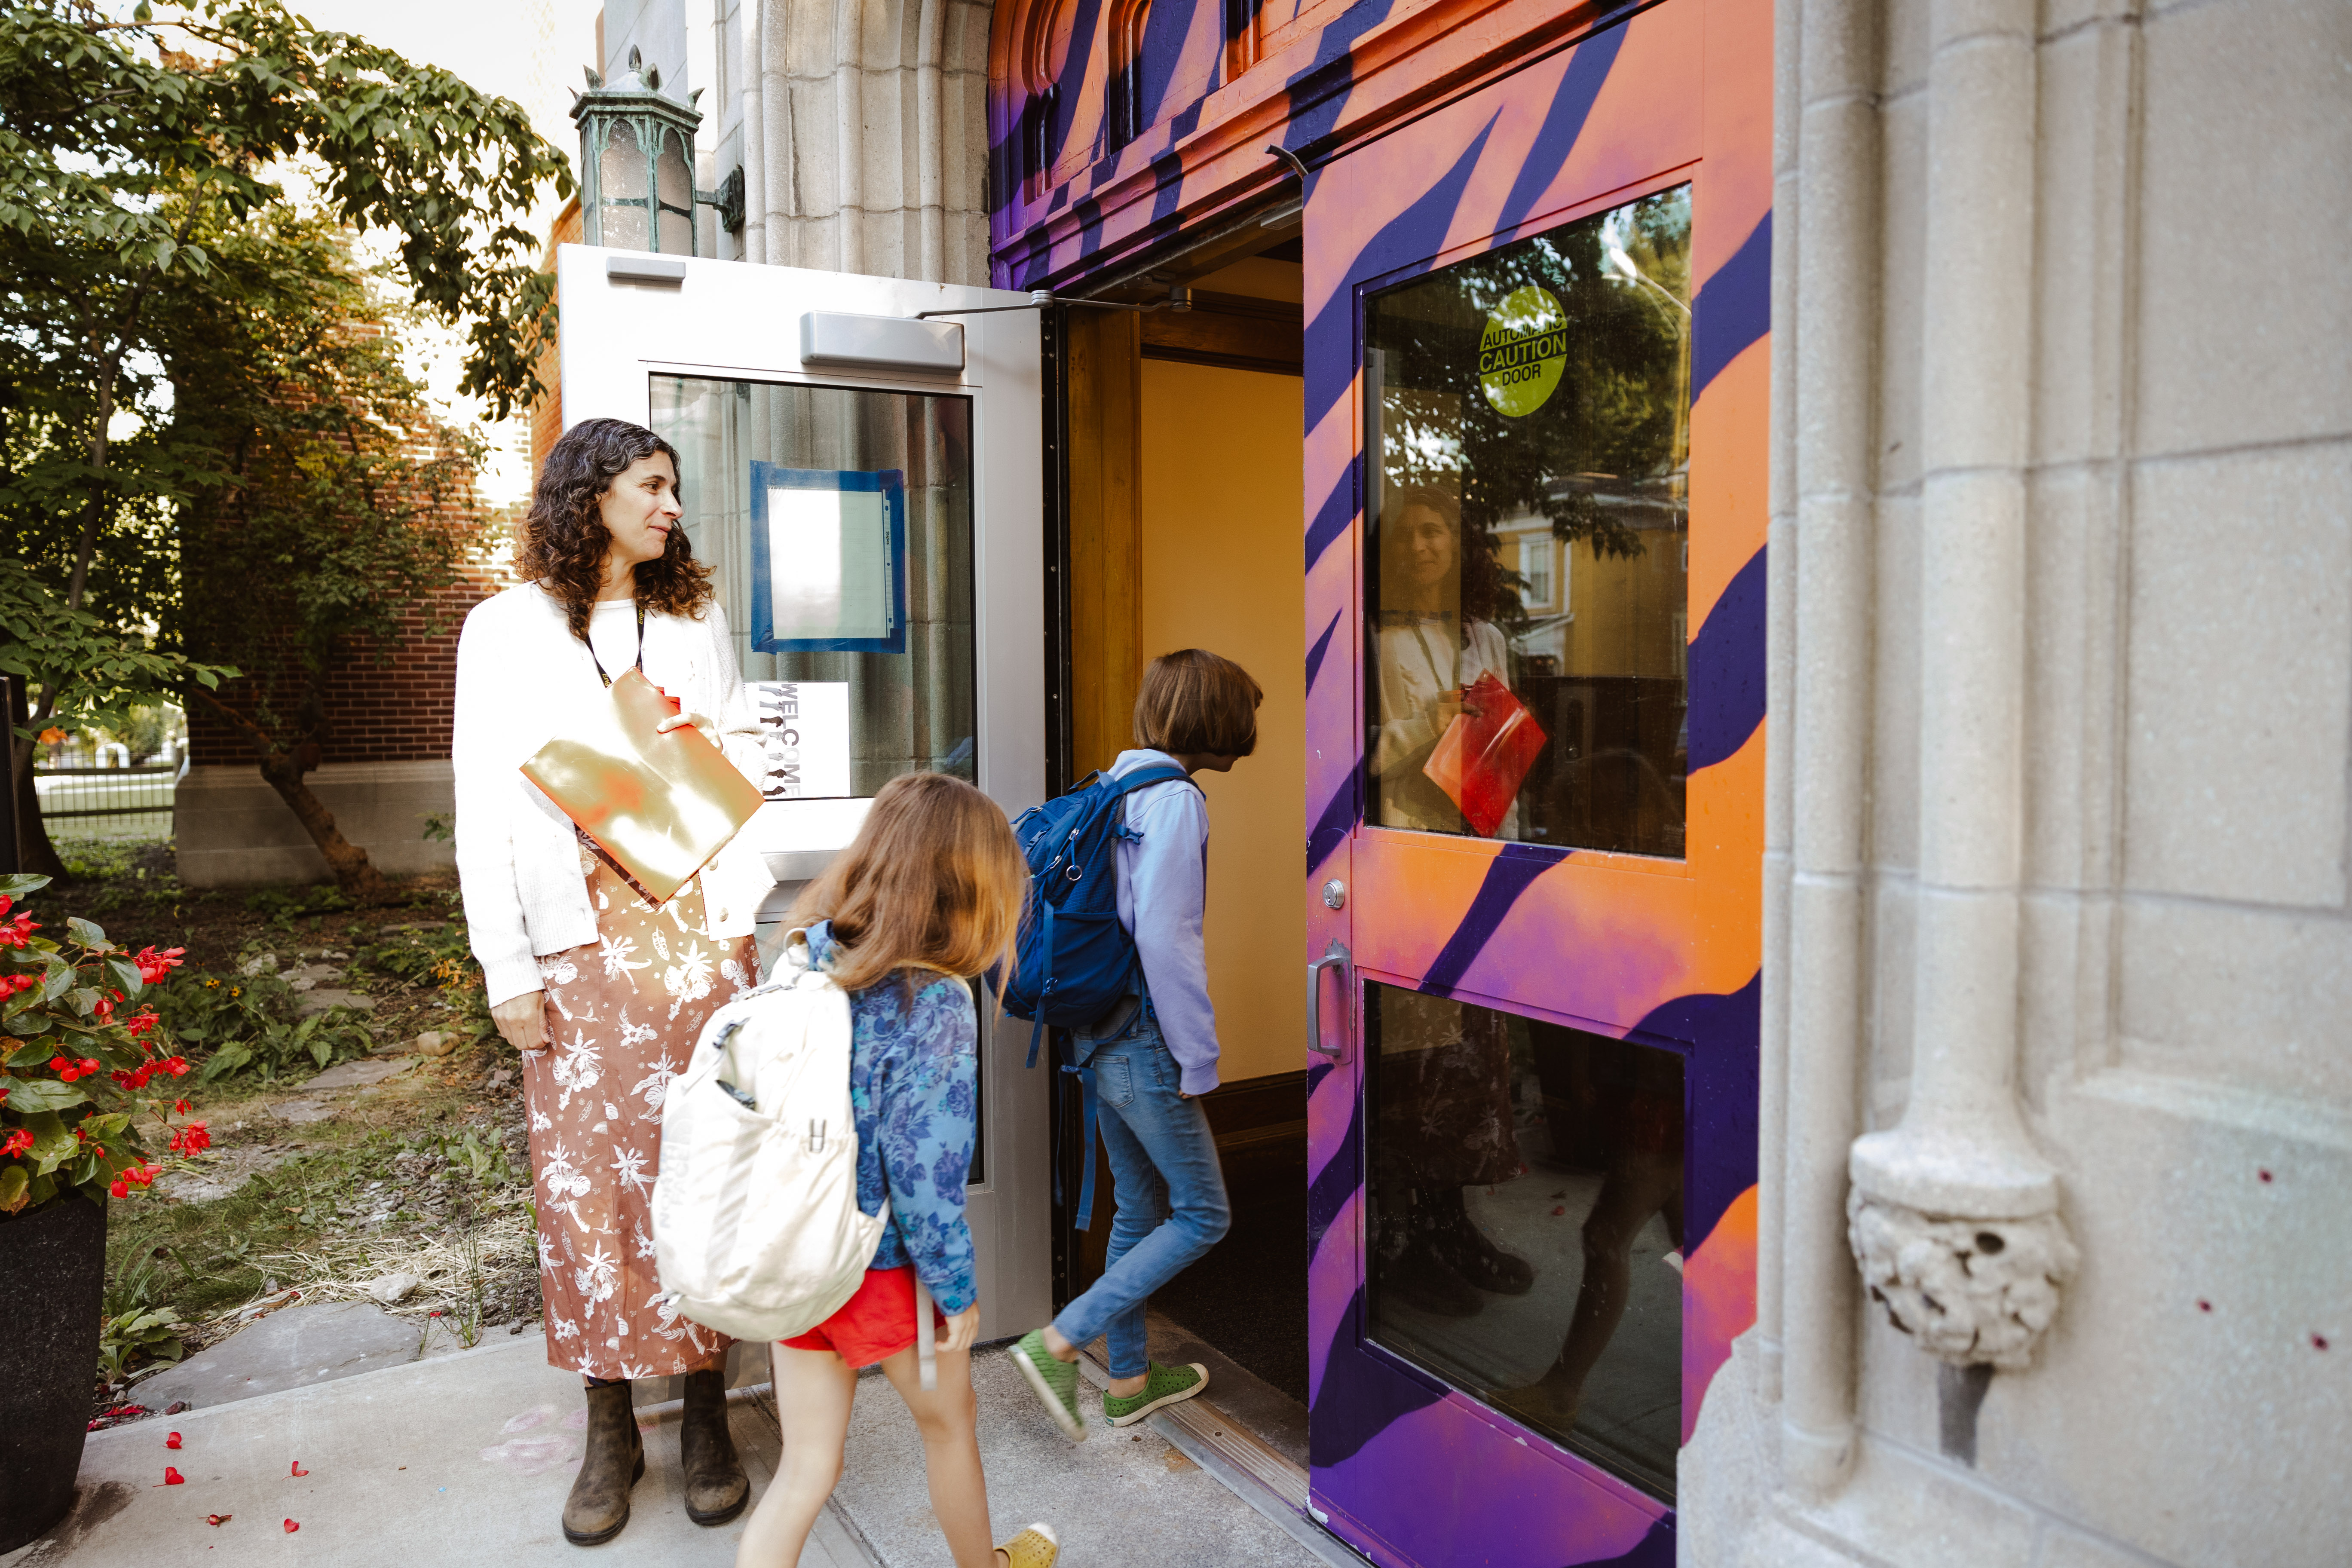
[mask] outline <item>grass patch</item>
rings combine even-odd
[[[127,838],[116,839],[78,839],[53,841],[70,879],[84,895],[72,900],[78,911],[100,917],[127,911],[151,917],[178,910],[189,897],[176,872],[175,850],[171,839]]]
[[[522,1207],[529,1192],[519,1128],[505,1136],[485,1123],[458,1121],[455,1108],[444,1108],[425,1130],[375,1129],[295,1153],[224,1196],[208,1200],[115,1204],[110,1217],[106,1310],[110,1318],[168,1304],[191,1324],[202,1325],[274,1289],[308,1282],[316,1274],[303,1259],[330,1259],[345,1274],[362,1255],[409,1247],[423,1235],[445,1246],[494,1215]],[[316,1135],[334,1139],[331,1123],[321,1123]]]

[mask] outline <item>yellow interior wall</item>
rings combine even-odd
[[[1188,646],[1206,648],[1242,664],[1264,688],[1256,752],[1225,774],[1200,774],[1211,817],[1205,935],[1210,984],[1222,1049],[1221,1078],[1226,1082],[1297,1070],[1304,1065],[1304,565],[1301,549],[1303,382],[1296,377],[1148,359],[1142,363],[1141,641],[1147,658]]]

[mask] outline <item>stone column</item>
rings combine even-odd
[[[1791,1486],[1811,1496],[1835,1489],[1852,1459],[1854,1293],[1842,1234],[1847,1151],[1857,1129],[1855,1088],[1860,1053],[1865,782],[1870,707],[1878,133],[1875,96],[1876,6],[1868,0],[1804,0],[1799,140],[1803,174],[1798,247],[1804,258],[1794,283],[1802,331],[1796,344],[1796,606],[1780,618],[1796,629],[1788,992],[1785,1192],[1780,1247],[1784,1359],[1783,1464]]]
[[[1869,1291],[1923,1348],[1954,1366],[2024,1367],[2075,1258],[2059,1214],[2056,1178],[2026,1135],[2012,1088],[2018,1037],[2019,909],[2024,809],[2026,478],[2032,361],[2036,87],[2035,0],[1937,0],[1931,7],[1921,420],[1923,437],[1919,858],[1913,1064],[1905,1114],[1896,1128],[1861,1138],[1852,1147],[1851,1241]]]

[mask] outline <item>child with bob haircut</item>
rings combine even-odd
[[[1026,890],[1027,869],[1003,812],[971,784],[938,773],[894,778],[878,792],[855,840],[793,908],[787,946],[804,942],[807,960],[850,994],[853,1026],[850,1085],[858,1145],[858,1205],[873,1215],[887,1195],[891,1214],[862,1286],[845,1305],[816,1328],[773,1348],[773,1378],[784,1443],[782,1466],[749,1520],[736,1568],[792,1568],[841,1471],[858,1369],[877,1364],[914,1416],[923,1445],[930,1499],[957,1568],[1051,1568],[1058,1545],[1048,1526],[1037,1523],[992,1549],[969,1363],[979,1323],[972,1242],[965,1214],[965,1179],[975,1150],[978,1020],[969,979],[998,966],[1011,949]],[[918,1279],[936,1302],[937,1388],[921,1390],[914,1318]]]
[[[1147,1298],[1224,1237],[1231,1219],[1213,1139],[1198,1097],[1217,1087],[1220,1049],[1206,981],[1203,928],[1208,821],[1203,795],[1189,775],[1227,770],[1255,749],[1261,688],[1239,665],[1202,649],[1184,649],[1154,658],[1144,674],[1134,710],[1135,748],[1119,754],[1110,776],[1173,762],[1189,776],[1145,786],[1128,796],[1117,855],[1118,917],[1135,942],[1139,962],[1130,994],[1101,1019],[1071,1032],[1068,1066],[1090,1079],[1115,1189],[1116,1209],[1103,1275],[1049,1324],[1024,1336],[1013,1358],[1056,1425],[1076,1441],[1087,1433],[1077,1405],[1077,1348],[1107,1333],[1111,1378],[1103,1399],[1111,1425],[1127,1426],[1205,1388],[1208,1370],[1199,1363],[1171,1369],[1147,1360]]]

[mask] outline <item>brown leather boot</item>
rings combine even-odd
[[[698,1525],[716,1526],[735,1518],[749,1500],[749,1483],[735,1450],[727,1421],[724,1373],[715,1369],[688,1373],[685,1378],[680,1434],[682,1468],[686,1484],[686,1506],[689,1518]]]
[[[630,1517],[629,1491],[645,1471],[643,1447],[634,1415],[631,1384],[624,1380],[585,1388],[587,1408],[586,1451],[562,1517],[565,1537],[574,1544],[594,1546],[619,1534]]]

